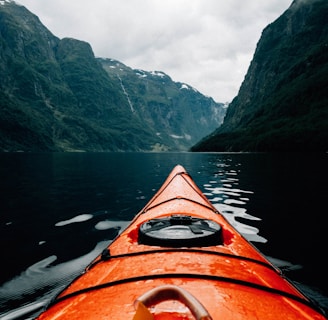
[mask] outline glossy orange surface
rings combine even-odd
[[[57,301],[39,316],[38,320],[53,319],[109,319],[140,320],[143,316],[136,315],[135,301],[141,296],[164,285],[173,285],[195,298],[195,305],[199,304],[211,315],[201,319],[269,319],[327,319],[319,311],[313,308],[309,300],[298,291],[292,284],[282,277],[280,272],[250,243],[243,238],[212,205],[185,171],[183,167],[178,165],[172,171],[160,189],[126,229],[107,247],[111,255],[104,258],[100,256],[90,264],[85,273],[74,281],[57,297]],[[138,229],[141,224],[151,219],[169,216],[173,214],[184,215],[212,220],[218,223],[222,229],[221,243],[215,246],[179,248],[163,247],[140,244],[138,240]],[[196,319],[191,308],[174,295],[166,297],[161,294],[154,304],[148,307],[152,319]]]

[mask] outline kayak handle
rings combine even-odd
[[[135,300],[134,306],[137,311],[141,304],[147,308],[151,306],[167,300],[176,300],[183,303],[186,307],[187,306],[193,315],[197,320],[212,320],[212,318],[208,312],[202,304],[191,294],[185,290],[180,287],[173,285],[163,285],[148,291]]]

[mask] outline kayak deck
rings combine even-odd
[[[208,200],[182,166],[178,165],[171,172],[162,186],[148,203],[136,216],[127,228],[86,268],[85,272],[72,282],[64,291],[60,293],[45,312],[38,317],[39,320],[50,319],[123,319],[127,320],[170,319],[327,319],[301,292],[282,276],[280,270],[273,266],[258,250],[233,228]]]

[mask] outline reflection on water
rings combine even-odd
[[[214,204],[214,205],[226,218],[232,226],[236,229],[248,240],[253,242],[257,242],[266,243],[267,239],[259,235],[259,229],[255,227],[240,222],[235,219],[239,217],[249,220],[255,220],[259,221],[261,219],[251,215],[247,214],[245,209],[241,208],[234,207],[230,205],[220,204]]]
[[[82,272],[87,265],[110,243],[104,241],[97,244],[97,246],[89,253],[76,259],[56,265],[53,264],[57,260],[57,256],[51,256],[36,263],[29,267],[18,276],[7,282],[0,287],[0,296],[1,304],[10,306],[11,311],[7,311],[1,315],[1,320],[26,319],[28,315],[32,317],[38,314],[41,309],[49,303],[51,299],[63,289],[71,281]],[[121,227],[112,222],[112,226],[119,228]],[[126,226],[126,222],[121,224]]]
[[[94,216],[90,214],[81,214],[83,215],[79,215],[68,220],[62,221],[56,223],[55,226],[63,226],[74,223],[81,222],[89,220]]]
[[[0,297],[1,305],[6,309],[10,308],[11,310],[6,312],[1,315],[1,320],[33,319],[51,300],[58,293],[71,281],[82,272],[85,268],[111,241],[100,241],[92,251],[78,258],[62,263],[57,264],[57,255],[52,255],[30,266],[19,275],[4,283],[0,288]],[[129,221],[125,221],[111,220],[107,219],[103,220],[96,219],[94,223],[94,228],[99,231],[110,230],[117,230],[113,234],[113,238],[128,226]],[[100,212],[99,211],[92,214],[84,214],[78,215],[66,220],[55,223],[56,227],[64,228],[72,224],[82,223],[100,216],[108,216],[108,211]],[[48,241],[39,241],[39,245],[45,245]]]
[[[304,289],[303,281],[311,281],[325,290],[326,269],[310,247],[320,248],[324,242],[323,222],[318,199],[324,199],[325,192],[319,188],[325,179],[326,165],[325,158],[299,157],[281,155],[275,156],[263,154],[167,154],[48,154],[0,155],[0,184],[3,200],[0,204],[0,239],[3,244],[2,258],[7,263],[2,266],[0,293],[0,318],[4,320],[32,318],[42,306],[85,268],[128,223],[153,195],[176,164],[183,165],[216,208],[226,217],[228,221],[248,239],[265,252],[276,266],[289,271],[303,270],[298,280]],[[314,288],[312,296],[324,306],[328,306],[327,298]],[[299,219],[299,212],[311,211],[311,220]],[[283,195],[285,203],[283,207],[279,200]]]
[[[225,163],[218,163],[217,167],[222,169],[214,175],[217,180],[210,180],[208,184],[204,184],[204,193],[216,208],[220,212],[224,215],[231,225],[236,229],[249,241],[256,242],[266,243],[267,239],[259,235],[259,229],[253,226],[248,225],[237,220],[238,218],[242,218],[246,220],[255,220],[260,221],[261,219],[247,213],[245,206],[249,200],[248,195],[255,193],[250,190],[242,190],[238,188],[239,182],[238,175],[238,171],[234,169],[231,169],[229,165]]]

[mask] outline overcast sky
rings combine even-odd
[[[187,83],[195,88],[203,94],[210,96],[217,102],[230,102],[237,94],[254,54],[257,43],[264,28],[279,17],[291,4],[293,0],[91,0],[58,0],[54,1],[36,0],[16,0],[38,16],[43,24],[58,38],[70,37],[90,43],[96,56],[115,59],[134,69],[142,69],[148,71],[163,71],[175,81]]]

